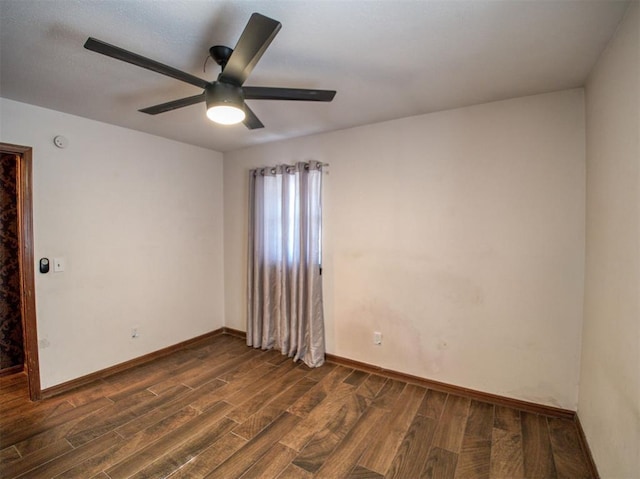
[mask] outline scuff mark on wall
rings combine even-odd
[[[435,374],[439,373],[446,367],[447,351],[449,347],[449,341],[441,331],[425,336],[423,332],[415,326],[416,322],[405,316],[397,309],[390,305],[379,300],[374,299],[362,303],[349,313],[351,320],[348,324],[342,325],[348,327],[338,334],[338,347],[367,350],[391,364],[390,369],[395,364],[400,365],[413,362],[420,370]],[[383,341],[381,346],[374,345],[371,339],[373,331],[380,331],[383,336]]]

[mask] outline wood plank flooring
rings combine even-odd
[[[573,421],[537,415],[442,392],[342,366],[328,364],[312,370],[275,352],[249,349],[242,339],[224,334],[155,361],[35,404],[28,401],[25,375],[20,374],[0,379],[0,478],[144,479],[255,478],[408,478],[509,478],[591,478]]]

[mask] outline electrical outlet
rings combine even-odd
[[[140,335],[139,332],[139,328],[137,327],[135,327],[131,329],[131,338],[136,339],[137,337],[138,339]]]
[[[381,345],[382,343],[382,333],[377,331],[373,333],[373,343],[376,345]]]

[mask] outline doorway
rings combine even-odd
[[[0,143],[0,153],[8,165],[15,161],[15,168],[8,167],[9,175],[15,174],[15,205],[16,223],[15,228],[17,245],[11,259],[16,264],[8,270],[15,270],[15,277],[18,284],[15,285],[15,297],[19,304],[15,306],[20,316],[18,327],[21,331],[23,348],[22,355],[13,348],[13,355],[22,359],[23,363],[23,369],[26,374],[29,391],[29,396],[32,401],[39,400],[41,396],[35,303],[34,268],[33,235],[32,193],[32,147]],[[20,365],[11,366],[18,370]]]

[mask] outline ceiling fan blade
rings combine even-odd
[[[90,36],[83,46],[87,49],[152,71],[153,71],[202,88],[206,87],[209,82],[182,71],[120,48],[109,44],[91,37]]]
[[[258,118],[252,110],[244,103],[245,119],[243,122],[247,128],[251,130],[255,129],[264,128],[263,124]]]
[[[176,109],[192,105],[201,102],[205,102],[205,94],[204,93],[192,96],[156,105],[142,109],[138,110],[138,111],[152,115],[156,115],[162,113]]]
[[[241,86],[247,78],[281,27],[279,22],[257,13],[253,13],[239,39],[237,44],[219,77],[219,80]]]
[[[293,88],[259,87],[246,86],[242,88],[245,98],[246,99],[269,100],[282,100],[305,101],[313,101],[328,102],[332,101],[337,91],[329,90],[297,89]]]

